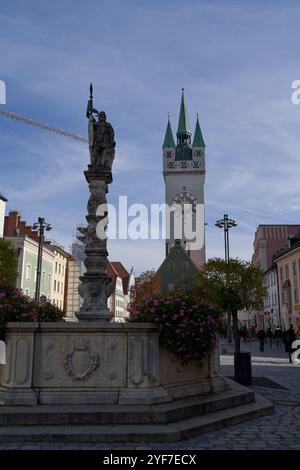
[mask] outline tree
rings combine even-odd
[[[237,259],[231,259],[227,262],[219,258],[215,258],[208,261],[198,276],[200,288],[204,291],[207,298],[216,303],[225,311],[231,314],[233,322],[233,331],[235,343],[235,351],[240,353],[240,340],[238,328],[238,311],[245,309],[253,309],[260,308],[266,295],[266,290],[263,284],[263,271],[258,267],[248,262]]]
[[[159,279],[155,275],[155,270],[149,270],[142,273],[137,277],[136,276],[134,285],[131,289],[130,294],[130,303],[131,307],[135,306],[139,301],[146,299],[151,298],[156,294],[160,293],[160,283]]]
[[[0,285],[7,287],[15,287],[16,282],[18,273],[17,270],[18,253],[11,242],[3,238],[0,238]]]

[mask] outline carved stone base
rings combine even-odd
[[[80,311],[75,313],[76,318],[81,321],[93,321],[98,320],[110,322],[113,316],[112,312],[108,309],[85,309],[81,307]]]
[[[6,361],[0,386],[0,403],[8,405],[61,404],[78,404],[150,405],[168,402],[190,396],[197,396],[223,390],[228,387],[219,373],[218,350],[201,362],[196,361],[184,366],[164,348],[159,346],[159,333],[156,325],[148,323],[118,323],[81,321],[77,323],[64,322],[50,323],[8,323],[6,331]]]

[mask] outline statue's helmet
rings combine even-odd
[[[106,120],[106,113],[103,111],[101,111],[98,116],[99,121],[105,122]]]

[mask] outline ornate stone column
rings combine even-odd
[[[87,207],[88,213],[86,219],[88,224],[86,228],[81,229],[85,246],[85,251],[86,257],[84,263],[86,267],[86,271],[80,279],[81,283],[79,287],[80,296],[83,297],[83,304],[79,311],[76,315],[79,321],[88,321],[97,320],[108,321],[112,318],[112,314],[107,307],[107,299],[113,293],[113,288],[111,280],[107,274],[107,241],[105,233],[108,221],[107,216],[107,211],[103,210],[106,204],[106,194],[108,191],[108,186],[112,181],[112,163],[114,158],[115,150],[114,132],[111,124],[106,121],[106,116],[103,111],[99,112],[93,108],[92,84],[90,87],[90,99],[88,103],[87,114],[89,121],[89,146],[91,161],[87,169],[84,173],[89,186],[90,196]],[[97,122],[94,115],[98,117]]]

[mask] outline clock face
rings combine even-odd
[[[176,204],[181,206],[182,210],[184,210],[184,205],[190,204],[192,207],[192,212],[195,213],[196,211],[196,207],[197,201],[196,197],[192,194],[188,192],[184,191],[182,191],[175,196],[172,201],[172,204]]]

